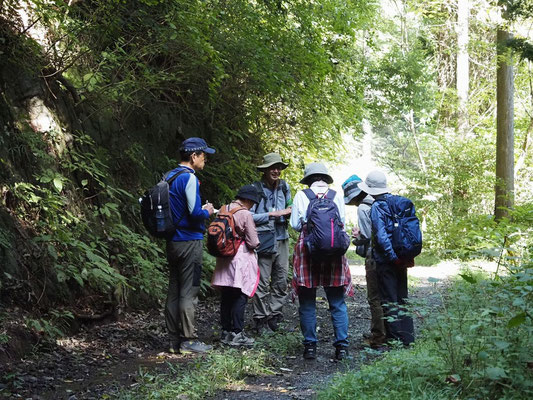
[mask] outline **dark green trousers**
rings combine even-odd
[[[196,337],[195,328],[195,308],[197,304],[200,285],[202,265],[202,253],[203,249],[201,240],[179,242],[169,241],[166,248],[169,267],[169,283],[168,292],[165,309],[165,317],[167,330],[171,341],[176,342],[192,339]]]

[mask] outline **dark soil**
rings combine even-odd
[[[167,345],[163,316],[160,310],[145,313],[133,312],[121,313],[117,321],[100,324],[83,325],[78,333],[50,344],[39,343],[21,359],[15,356],[7,357],[5,351],[0,366],[0,398],[49,399],[99,399],[105,395],[112,396],[136,383],[140,367],[146,369],[152,373],[163,372],[168,369],[168,363],[185,363],[198,356],[192,355],[174,355],[166,353]],[[377,355],[369,356],[362,345],[362,333],[369,331],[370,315],[367,303],[363,276],[354,276],[356,287],[355,296],[347,301],[349,313],[351,342],[350,347],[351,360],[340,362],[334,361],[333,332],[324,294],[321,290],[317,292],[317,315],[319,341],[316,360],[308,361],[301,357],[302,348],[297,349],[295,354],[288,356],[278,355],[274,375],[249,377],[243,387],[229,388],[216,394],[215,399],[309,399],[337,372],[358,367],[363,362]],[[200,339],[219,347],[218,336],[218,300],[213,298],[200,303],[197,314],[197,323]],[[297,304],[288,303],[285,309],[285,319],[281,326],[282,331],[299,331]],[[431,289],[426,287],[413,293],[413,297],[426,296]],[[247,323],[251,326],[251,310],[247,308]],[[19,336],[18,341],[25,342],[25,336]],[[13,335],[11,342],[17,342],[17,336]],[[0,345],[0,351],[7,347]]]

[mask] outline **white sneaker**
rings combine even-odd
[[[250,338],[245,335],[244,331],[242,331],[236,334],[232,332],[233,338],[227,343],[231,346],[252,346],[255,342],[253,338]]]

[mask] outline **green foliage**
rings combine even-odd
[[[32,330],[39,334],[46,340],[53,340],[65,336],[66,332],[70,325],[70,322],[74,319],[74,315],[71,312],[62,310],[50,310],[50,312],[42,318],[37,319],[29,318],[25,318],[24,322],[27,328]]]
[[[211,284],[212,276],[214,272],[216,264],[216,258],[210,255],[207,251],[205,247],[205,242],[202,257],[203,257],[202,276],[200,287],[200,292],[202,296],[206,296],[212,292]]]
[[[351,372],[337,377],[332,385],[319,394],[318,399],[349,399],[354,392],[362,399],[380,398],[391,399],[442,399],[457,398],[518,399],[533,395],[532,374],[528,365],[533,355],[531,345],[533,334],[533,322],[530,310],[533,305],[533,264],[529,263],[516,268],[510,276],[487,279],[471,273],[462,273],[463,281],[458,281],[445,296],[444,304],[430,306],[418,305],[418,312],[424,320],[423,332],[411,350],[392,351],[375,363],[365,366],[358,372]]]
[[[60,159],[59,168],[51,165],[49,155],[41,154],[43,170],[36,172],[34,183],[16,182],[11,189],[19,204],[14,213],[21,219],[27,219],[35,234],[31,243],[44,257],[43,271],[50,269],[53,276],[45,278],[63,285],[63,290],[75,284],[81,287],[88,287],[104,294],[125,293],[128,289],[139,290],[154,299],[162,299],[166,280],[160,266],[165,264],[161,249],[148,238],[135,232],[122,222],[119,204],[127,204],[134,201],[130,193],[113,185],[108,171],[105,153],[98,154],[93,140],[85,135],[77,135],[77,148],[72,148],[64,159]],[[37,141],[34,148],[40,148]]]
[[[375,9],[373,1],[348,1],[341,4],[333,0],[281,2],[274,6],[268,2],[231,1],[136,1],[112,2],[100,0],[89,3],[77,2],[69,6],[60,1],[47,2],[33,0],[35,11],[49,30],[51,41],[57,41],[58,53],[50,58],[50,69],[62,71],[73,83],[85,103],[100,105],[95,111],[110,118],[129,120],[132,107],[146,114],[146,123],[156,125],[148,137],[135,126],[128,134],[144,143],[161,142],[161,149],[176,149],[179,139],[173,137],[172,132],[178,130],[180,136],[189,136],[191,131],[208,139],[219,151],[213,158],[223,169],[205,169],[213,189],[206,192],[210,197],[215,192],[223,202],[230,198],[235,187],[253,178],[254,172],[250,165],[265,150],[284,150],[300,161],[304,154],[293,154],[293,146],[332,156],[342,127],[354,124],[362,113],[363,95],[359,59],[359,41],[363,30],[371,27]],[[179,114],[178,127],[169,125],[171,134],[164,128],[166,114]],[[165,168],[161,165],[153,165],[161,155],[145,155],[148,167]],[[127,152],[118,153],[119,163],[126,162]],[[155,113],[162,115],[158,127]]]
[[[256,338],[255,348],[261,349],[272,355],[277,357],[292,356],[300,353],[302,349],[301,342],[301,335],[299,332],[291,331],[287,332],[281,328],[279,331]]]
[[[446,234],[446,252],[453,255],[464,259],[476,256],[483,256],[505,262],[505,264],[516,264],[517,260],[530,257],[531,237],[533,217],[533,204],[526,204],[511,211],[509,219],[496,223],[491,216],[476,215],[456,219],[455,224],[450,225]]]
[[[112,264],[120,266],[121,273],[128,278],[128,287],[146,293],[150,298],[157,299],[163,299],[166,292],[167,279],[166,264],[166,257],[162,249],[148,237],[134,232],[124,224],[116,224],[110,235],[113,239],[114,249],[113,254],[110,258]]]
[[[203,358],[199,358],[189,364],[182,366],[169,364],[169,370],[168,374],[153,375],[145,371],[140,371],[140,383],[130,390],[120,393],[117,397],[121,399],[150,399],[186,397],[190,399],[203,399],[207,396],[213,395],[216,391],[231,385],[239,384],[244,377],[272,373],[265,365],[265,352],[229,350],[222,353],[214,352]]]

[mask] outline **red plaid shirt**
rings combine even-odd
[[[353,296],[354,292],[349,266],[346,256],[329,258],[319,261],[312,261],[304,244],[305,227],[300,234],[299,238],[295,246],[293,256],[293,268],[292,293],[293,301],[297,293],[298,286],[303,286],[309,288],[320,287],[335,287],[344,286],[345,294],[349,296]]]

